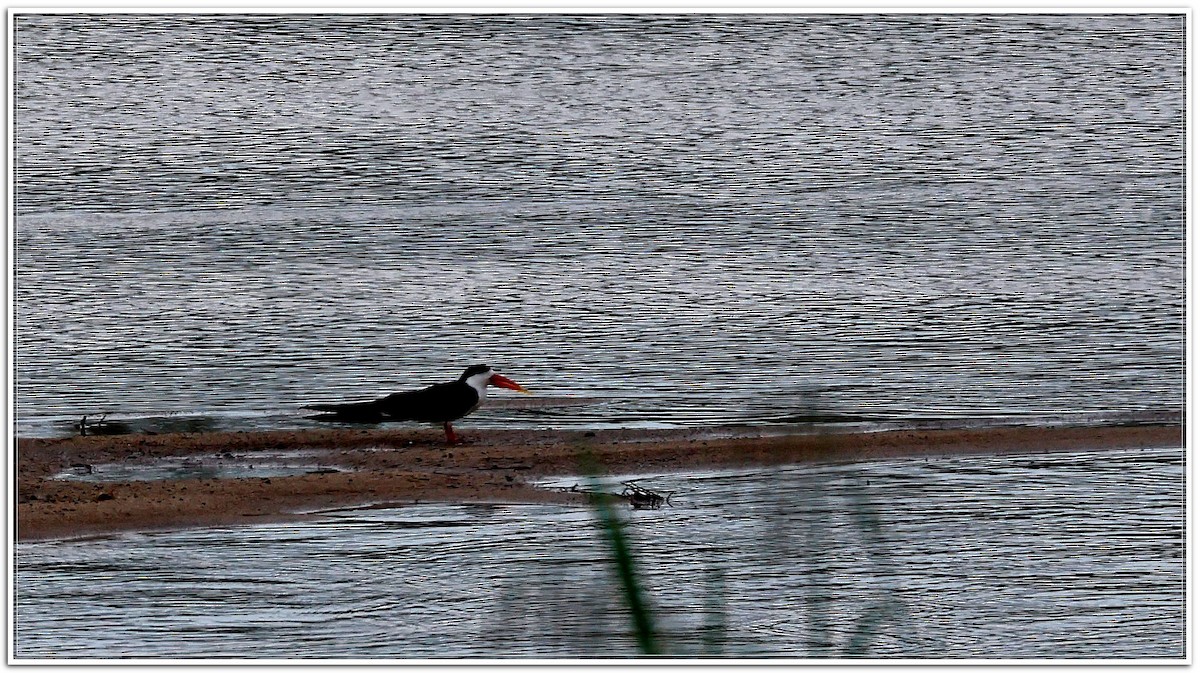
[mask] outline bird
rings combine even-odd
[[[497,373],[487,365],[481,364],[468,367],[457,381],[435,384],[423,389],[396,393],[372,401],[307,405],[303,408],[325,413],[310,418],[325,421],[365,423],[376,423],[389,420],[442,423],[448,444],[457,444],[459,440],[452,427],[452,423],[476,410],[486,397],[489,385],[529,394],[528,390],[514,381]]]

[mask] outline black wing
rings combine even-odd
[[[309,405],[302,408],[325,412],[327,414],[313,417],[317,420],[343,422],[376,423],[384,420],[384,416],[379,406],[379,400],[369,402],[322,404]]]
[[[478,393],[468,384],[457,382],[437,384],[421,390],[393,394],[381,399],[376,402],[383,414],[392,419],[441,423],[455,420],[471,412],[479,403]]]

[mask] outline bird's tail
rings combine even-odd
[[[345,422],[356,422],[375,423],[383,420],[383,415],[377,402],[338,403],[306,405],[301,408],[324,412],[323,414],[311,417],[318,420]]]

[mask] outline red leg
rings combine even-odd
[[[444,428],[445,432],[448,445],[449,444],[455,444],[459,441],[454,431],[450,422],[444,422]]]

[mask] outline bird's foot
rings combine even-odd
[[[448,423],[444,423],[444,429],[446,437],[446,441],[448,445],[457,445],[464,442],[460,439],[454,431],[451,424],[447,422]]]

